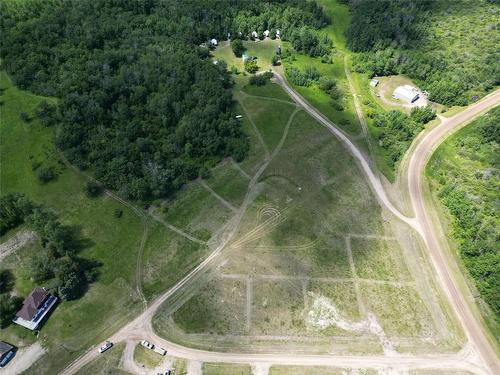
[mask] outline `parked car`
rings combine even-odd
[[[112,347],[113,345],[113,343],[109,341],[106,341],[99,349],[99,353],[102,353],[106,351]]]
[[[154,349],[154,345],[148,341],[146,340],[142,340],[141,343],[142,346],[149,349],[153,350]]]

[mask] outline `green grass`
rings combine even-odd
[[[271,98],[292,102],[292,100],[284,90],[277,84],[269,82],[262,86],[252,85],[248,84],[244,85],[242,91],[249,95],[262,97]]]
[[[120,361],[124,348],[125,344],[119,343],[101,355],[96,359],[86,365],[75,374],[80,375],[125,375],[130,373],[118,368]]]
[[[266,281],[256,280],[254,283],[254,296],[252,308],[253,320],[252,333],[256,335],[284,335],[302,332],[304,328],[303,309],[304,311],[304,298],[301,281]]]
[[[246,49],[244,53],[248,56],[253,56],[257,57],[257,62],[259,67],[259,71],[267,70],[272,64],[272,59],[275,54],[277,46],[281,44],[279,40],[266,39],[266,40],[256,42],[252,41],[242,41]],[[225,61],[229,69],[233,66],[237,67],[240,72],[244,71],[243,59],[235,56],[229,44],[225,41],[220,43],[220,44],[212,53],[215,59]]]
[[[248,113],[247,113],[253,120],[270,152],[276,147],[280,140],[286,125],[294,109],[294,106],[290,104],[279,102],[273,102],[268,100],[257,98],[250,97],[243,99],[244,105]]]
[[[202,186],[196,182],[192,182],[187,185],[180,191],[175,194],[170,200],[163,202],[162,208],[165,213],[163,217],[168,223],[199,237],[203,240],[208,240],[212,235],[216,231],[231,217],[231,211],[223,205]]]
[[[432,318],[424,303],[416,291],[411,287],[400,287],[382,284],[378,285],[363,284],[361,286],[362,295],[368,310],[375,314],[379,323],[389,338],[399,336],[420,338],[433,337],[436,332]]]
[[[177,325],[187,333],[237,334],[243,332],[245,328],[244,312],[246,297],[246,287],[244,282],[237,280],[212,280],[179,309],[172,315]]]
[[[312,66],[316,68],[322,76],[333,79],[337,82],[337,86],[344,92],[343,101],[344,110],[338,111],[332,106],[330,96],[318,88],[318,84],[313,84],[307,87],[295,85],[289,82],[291,86],[309,102],[313,106],[329,119],[350,135],[358,135],[360,132],[360,126],[355,116],[353,101],[352,96],[350,93],[347,79],[345,75],[343,54],[337,53],[332,56],[333,63],[329,64],[321,63],[320,58],[314,58],[300,54],[295,55],[293,59],[288,58],[283,61],[285,69],[292,67],[302,70],[307,66]]]
[[[98,279],[90,287],[84,296],[78,300],[60,304],[42,329],[40,338],[49,352],[35,365],[37,373],[55,373],[89,346],[103,339],[136,313],[140,307],[139,298],[134,291],[136,258],[142,231],[141,221],[133,212],[111,199],[104,196],[94,199],[87,198],[83,191],[84,179],[71,170],[66,169],[60,164],[52,142],[53,129],[42,127],[36,119],[24,124],[19,119],[19,114],[22,110],[31,114],[41,98],[19,90],[12,85],[6,74],[1,72],[0,85],[4,89],[1,121],[2,147],[1,193],[22,192],[36,202],[44,204],[57,211],[62,222],[78,229],[86,244],[80,256],[100,262]],[[59,172],[56,179],[44,185],[39,184],[32,170],[33,161],[55,166]],[[19,277],[17,287],[24,292],[30,287],[25,278]],[[119,220],[112,215],[116,209],[123,209],[123,215]]]
[[[204,363],[202,369],[203,375],[251,375],[252,373],[251,366],[247,365],[227,364],[221,363]]]
[[[144,251],[142,269],[142,286],[145,297],[150,301],[172,286],[200,262],[206,255],[208,251],[208,247],[194,242],[172,231],[165,228],[159,223],[155,223],[150,229],[149,236]]]
[[[251,175],[256,172],[263,161],[265,157],[265,152],[264,148],[260,142],[256,133],[248,117],[244,112],[240,104],[236,104],[236,113],[243,115],[243,118],[239,121],[241,121],[242,130],[248,138],[250,147],[247,155],[244,160],[239,163],[240,167],[246,172]]]
[[[356,273],[359,278],[398,281],[408,281],[410,277],[403,255],[396,241],[391,241],[360,238],[351,238],[351,245]]]
[[[158,367],[163,361],[165,357],[154,351],[146,348],[139,343],[135,347],[133,356],[134,360],[138,365],[142,365],[150,369]]]
[[[206,182],[214,191],[224,199],[237,208],[242,204],[247,191],[249,181],[229,162],[223,163],[211,170],[210,176]]]

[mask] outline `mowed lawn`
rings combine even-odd
[[[64,224],[75,227],[85,245],[79,256],[98,262],[98,277],[83,297],[75,301],[61,303],[41,330],[40,339],[48,352],[30,371],[40,374],[54,374],[87,349],[105,338],[135,314],[141,305],[135,290],[135,266],[143,227],[140,220],[132,211],[105,196],[89,200],[83,190],[85,179],[60,164],[52,142],[54,129],[45,128],[35,118],[26,123],[20,120],[20,112],[26,112],[32,117],[33,111],[43,98],[19,90],[13,86],[6,73],[2,72],[0,78],[2,113],[0,121],[1,141],[1,195],[19,191],[38,203],[42,203],[56,211]],[[38,182],[32,169],[33,163],[39,163],[43,166],[53,166],[58,172],[56,179],[44,185]],[[14,338],[25,333],[16,327],[10,327],[0,331],[0,336]],[[27,281],[19,277],[15,282],[22,290]],[[122,217],[118,219],[113,215],[116,209],[124,210]]]

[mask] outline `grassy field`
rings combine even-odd
[[[202,369],[203,375],[252,375],[251,367],[247,365],[226,364],[222,363],[204,363]]]
[[[242,92],[249,95],[263,97],[272,98],[292,102],[292,100],[287,93],[283,91],[279,85],[269,82],[262,86],[246,84],[242,87]]]
[[[222,163],[215,168],[211,170],[211,176],[206,180],[207,184],[223,198],[236,208],[242,204],[247,190],[248,182],[248,178],[242,176],[241,172],[237,170],[231,162],[227,161],[228,162]]]
[[[272,40],[268,38],[268,39],[261,41],[243,41],[243,45],[247,50],[243,53],[248,56],[254,56],[258,58],[257,61],[260,71],[268,70],[268,69],[272,64],[272,59],[275,54],[277,47],[281,44],[281,40]],[[240,72],[244,71],[243,59],[235,56],[228,42],[224,41],[219,44],[219,45],[212,53],[215,59],[225,61],[230,69],[234,65]]]
[[[118,368],[125,344],[121,343],[111,348],[107,352],[91,362],[78,371],[76,375],[126,375],[130,373]]]
[[[135,346],[133,358],[135,362],[140,366],[144,366],[147,368],[152,369],[158,367],[162,363],[165,358],[159,354],[150,349],[146,348],[139,343]]]
[[[390,337],[399,340],[401,335],[408,345],[399,346],[403,352],[412,351],[412,343],[419,346],[424,337],[431,337],[440,342],[427,306],[434,306],[436,317],[443,314],[433,301],[423,305],[420,291],[413,286],[413,274],[409,272],[399,235],[408,240],[409,230],[399,226],[397,237],[392,230],[391,219],[383,212],[353,160],[336,138],[301,111],[294,116],[280,150],[268,165],[251,195],[253,199],[245,212],[215,277],[205,284],[200,283],[187,298],[185,303],[171,316],[169,306],[164,305],[154,318],[155,331],[185,345],[224,351],[272,348],[308,348],[317,352],[332,351],[362,353],[383,351],[376,337],[361,330],[339,327],[355,327],[367,318],[367,312],[371,312]],[[273,100],[259,99],[261,111],[254,117],[255,129],[266,142],[270,134],[261,132],[262,126],[274,111]],[[235,96],[245,105],[255,100],[236,91]],[[271,135],[276,144],[285,131],[284,126]],[[424,279],[419,285],[428,285],[423,275],[417,276]],[[311,321],[311,316],[320,316],[320,320]],[[397,311],[388,308],[398,303]],[[284,115],[279,124],[287,122]],[[244,83],[236,87],[244,90]],[[439,343],[431,349],[439,350]],[[291,339],[282,341],[276,337]]]
[[[216,334],[243,333],[245,329],[244,311],[245,305],[246,287],[244,281],[236,280],[220,280],[207,283],[203,288],[178,310],[173,315],[178,326],[188,333],[209,333]]]
[[[258,98],[248,97],[243,102],[247,115],[252,119],[261,135],[269,151],[272,152],[277,145],[282,135],[283,131],[290,116],[294,109],[294,105],[280,102],[276,102]]]
[[[196,243],[167,229],[159,223],[150,226],[149,235],[144,251],[142,265],[142,286],[145,297],[150,300],[166,290],[186,274],[206,256],[208,250],[207,246]]]
[[[137,312],[140,306],[139,296],[135,292],[135,268],[143,226],[140,219],[126,207],[105,196],[89,200],[83,190],[84,179],[62,165],[52,143],[53,129],[43,128],[35,118],[26,124],[19,119],[19,112],[24,111],[31,115],[41,98],[19,90],[13,86],[6,74],[2,71],[0,85],[2,89],[2,115],[0,120],[2,137],[2,149],[1,190],[3,195],[10,192],[22,192],[35,201],[56,210],[63,224],[74,226],[85,241],[85,247],[80,254],[84,258],[95,260],[100,264],[98,268],[99,276],[84,296],[79,300],[61,303],[41,331],[40,339],[49,352],[35,365],[37,373],[55,373],[70,360],[78,355],[90,345],[103,339]],[[12,256],[4,262],[16,268],[16,289],[23,294],[32,287],[24,271],[24,258]],[[56,168],[58,174],[55,180],[43,185],[38,182],[32,169],[33,162]],[[18,328],[8,327],[6,334],[13,337]],[[121,218],[116,218],[113,212],[118,209],[124,210]]]
[[[406,264],[404,264],[404,257],[396,241],[361,238],[351,238],[351,245],[356,273],[358,277],[368,279],[400,281],[408,281],[410,277]]]

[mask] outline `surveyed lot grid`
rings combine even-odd
[[[252,111],[244,111],[249,128],[261,147],[262,155],[254,160],[256,165],[235,165],[231,160],[217,168],[213,176],[203,183],[205,190],[223,206],[235,212],[241,209],[238,198],[228,196],[227,186],[234,177],[237,188],[263,163],[267,163],[251,193],[251,200],[242,215],[236,234],[206,280],[185,290],[176,307],[161,308],[155,317],[154,326],[160,334],[184,344],[202,348],[226,350],[247,350],[284,345],[300,350],[367,353],[427,352],[452,350],[460,345],[460,335],[448,334],[450,316],[442,306],[431,280],[418,242],[406,249],[407,241],[400,238],[412,238],[411,230],[380,207],[359,171],[351,167],[352,160],[337,141],[303,112],[298,112],[291,106],[287,116],[270,119]],[[237,97],[241,106],[255,105],[264,106],[267,101],[254,89],[251,96],[246,94]],[[281,134],[265,130],[270,121],[280,121]],[[394,304],[399,305],[393,312],[387,309]]]

